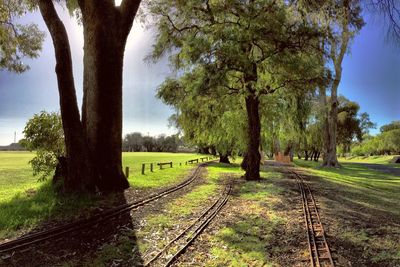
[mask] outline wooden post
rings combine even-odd
[[[142,175],[146,174],[145,173],[145,163],[143,163],[142,166]]]
[[[186,166],[188,162],[186,160],[185,164]]]
[[[150,171],[153,172],[153,163],[150,163]]]
[[[162,164],[159,164],[160,168],[161,171],[162,169]]]
[[[179,166],[182,166],[182,163],[180,161]]]
[[[125,169],[125,174],[127,179],[129,176],[129,168],[128,165]]]
[[[170,163],[172,169],[173,166],[173,162]]]

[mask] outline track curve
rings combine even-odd
[[[42,231],[26,235],[10,241],[6,242],[0,244],[0,254],[8,253],[34,245],[44,241],[54,239],[70,233],[78,232],[79,230],[87,228],[106,221],[126,212],[139,208],[162,197],[163,197],[179,190],[191,184],[200,174],[201,168],[205,166],[208,163],[203,163],[198,165],[190,177],[183,182],[157,193],[153,194],[134,202],[121,205],[86,219],[82,219],[69,223],[64,224]]]

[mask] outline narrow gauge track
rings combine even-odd
[[[303,177],[299,174],[293,171],[290,172],[294,175],[298,184],[302,199],[303,213],[304,214],[305,226],[307,230],[307,238],[310,257],[311,267],[335,267],[334,263],[326,238],[324,229],[320,219],[317,206],[314,197],[310,188],[308,184],[304,183]]]
[[[190,245],[200,234],[207,226],[219,212],[228,200],[232,187],[232,182],[229,182],[225,187],[219,198],[206,210],[184,230],[167,244],[163,249],[150,253],[145,256],[145,262],[144,266],[162,266],[166,267],[172,265],[178,258]]]
[[[85,229],[100,223],[104,222],[124,213],[142,207],[142,206],[181,189],[189,185],[199,176],[201,168],[208,163],[203,163],[198,165],[191,176],[181,183],[154,194],[152,194],[138,201],[121,205],[101,213],[95,215],[86,219],[83,219],[68,223],[45,230],[23,236],[14,240],[6,242],[0,244],[0,254],[10,253],[14,251],[28,247],[49,240],[77,232],[80,230]]]

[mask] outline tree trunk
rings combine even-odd
[[[304,160],[307,161],[308,161],[309,155],[307,150],[305,150],[305,156]]]
[[[259,151],[260,141],[260,132],[261,128],[259,112],[259,99],[253,92],[245,98],[248,123],[248,132],[247,149],[245,159],[243,162],[246,162],[244,167],[242,163],[242,168],[245,167],[245,180],[259,180],[260,178],[259,169],[260,171],[260,159],[261,159]]]
[[[96,171],[91,163],[86,140],[80,118],[77,102],[72,67],[71,55],[68,37],[64,26],[57,14],[52,1],[39,0],[39,7],[40,11],[52,38],[55,51],[56,63],[56,71],[60,101],[60,107],[64,133],[65,139],[67,171],[64,175],[64,191],[68,193],[91,192],[95,192]]]
[[[67,161],[67,174],[64,180],[64,187],[66,192],[94,192],[96,187],[105,192],[119,190],[130,186],[123,174],[121,165],[122,135],[122,75],[123,57],[126,40],[132,26],[133,21],[141,0],[123,0],[119,7],[115,7],[114,1],[77,0],[82,12],[85,44],[84,51],[84,96],[81,122],[78,109],[73,76],[71,56],[68,38],[65,28],[58,16],[52,1],[38,0],[39,8],[53,40],[57,65],[56,69],[60,101],[61,114],[65,138]]]
[[[229,158],[228,154],[221,154],[220,152],[219,156],[220,154],[220,158],[219,162],[222,163],[226,163],[230,164]]]
[[[214,156],[218,155],[217,154],[217,152],[215,146],[211,146],[210,149],[211,150],[210,154]]]
[[[84,33],[84,81],[83,85],[84,93],[82,112],[83,112],[82,120],[92,158],[98,167],[100,176],[97,184],[101,191],[106,192],[120,191],[130,186],[122,170],[122,77],[124,50],[127,36],[121,35],[120,15],[113,6],[112,1],[96,2],[86,1],[82,6]]]
[[[337,86],[335,91],[332,87],[330,102],[330,107],[328,115],[325,121],[325,145],[324,158],[322,166],[336,167],[340,166],[337,159],[337,121],[338,109],[337,90]]]
[[[314,161],[318,162],[320,155],[320,151],[318,151],[315,156],[314,159]]]
[[[331,40],[331,58],[333,62],[335,72],[331,90],[330,105],[329,116],[327,117],[326,130],[326,138],[324,156],[323,162],[322,166],[339,167],[341,166],[338,162],[336,153],[337,139],[337,127],[338,107],[337,90],[341,79],[342,73],[342,62],[347,49],[350,38],[349,26],[350,22],[350,1],[344,1],[343,4],[344,13],[342,22],[341,23],[341,40],[339,50],[337,49],[338,44],[336,40],[334,39]],[[337,54],[337,50],[339,51]]]

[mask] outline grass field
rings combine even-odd
[[[281,201],[280,195],[284,190],[273,183],[281,180],[281,174],[270,170],[262,170],[261,174],[263,178],[261,182],[250,182],[237,185],[236,190],[232,195],[221,217],[222,225],[217,227],[213,230],[206,230],[201,236],[200,248],[195,245],[189,251],[195,251],[196,263],[192,263],[193,259],[190,255],[188,259],[183,258],[178,265],[189,266],[201,262],[203,266],[274,266],[275,261],[274,257],[284,250],[285,243],[280,244],[277,240],[282,239],[280,230],[285,227],[285,223],[289,221],[283,214],[276,211],[275,205]],[[96,253],[79,262],[66,262],[65,266],[109,266],[115,258],[121,259],[134,267],[136,258],[132,258],[132,251],[136,251],[136,245],[142,256],[154,249],[155,244],[159,250],[169,242],[171,237],[175,236],[188,226],[195,218],[214,202],[223,186],[222,180],[229,177],[240,181],[239,177],[244,173],[237,163],[233,165],[214,163],[207,167],[208,172],[203,184],[196,186],[193,190],[166,204],[157,212],[148,214],[145,219],[146,223],[142,223],[139,231],[126,231],[112,244],[108,244]],[[208,228],[214,228],[211,224]]]
[[[400,219],[400,177],[395,175],[373,170],[361,164],[341,161],[342,168],[321,168],[319,163],[300,160],[295,160],[295,164],[302,167],[311,176],[309,180],[318,200],[324,203],[321,209],[325,214],[325,218],[330,224],[329,235],[339,249],[338,254],[346,255],[350,258],[353,266],[399,266],[400,260]],[[388,157],[366,159],[364,163],[386,164]]]
[[[95,202],[102,201],[100,197],[83,197],[78,198],[74,197],[66,198],[57,197],[51,187],[51,177],[48,181],[42,182],[37,182],[38,178],[33,176],[29,161],[34,157],[34,153],[26,152],[0,152],[0,238],[8,237],[14,235],[16,230],[28,230],[34,227],[44,220],[51,218],[55,218],[62,219],[68,217],[79,215],[79,210],[86,208],[94,204]],[[199,158],[202,155],[179,153],[123,153],[123,166],[130,166],[130,171],[129,180],[131,187],[138,188],[151,188],[165,186],[183,179],[185,175],[194,165],[184,165],[187,160]],[[173,161],[173,168],[168,168],[161,170],[155,164],[153,174],[146,168],[146,175],[141,175],[141,164],[153,162],[165,162],[168,161]],[[183,166],[178,166],[180,162]]]
[[[341,157],[337,159],[341,162],[348,163],[346,162],[364,163],[381,164],[388,165],[394,167],[400,167],[400,164],[394,164],[389,162],[396,156],[394,155],[385,155],[383,156],[372,156],[364,157],[366,156],[347,157],[349,158]]]

